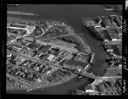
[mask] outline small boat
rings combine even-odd
[[[78,76],[78,78],[82,78],[84,76]]]
[[[103,10],[107,11],[113,11],[115,9],[109,8],[107,8]]]

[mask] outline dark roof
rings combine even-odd
[[[121,33],[122,33],[122,28],[117,28],[116,31],[118,34]]]
[[[10,40],[16,39],[16,36],[14,35],[7,35],[7,41],[12,41]]]
[[[109,18],[107,17],[102,17],[103,23],[104,21],[105,26],[110,26],[111,22]]]
[[[49,50],[49,54],[50,53],[56,56],[57,55],[60,53],[60,49],[58,48],[52,48]]]
[[[108,36],[112,39],[113,38],[117,38],[118,39],[119,38],[116,30],[114,29],[109,29],[108,31],[107,29]]]
[[[111,39],[107,31],[105,30],[103,30],[104,38],[111,40],[109,39]]]
[[[122,49],[121,51],[117,45],[112,45],[113,50],[115,54],[120,55],[122,54]]]
[[[39,51],[43,53],[49,52],[48,51],[51,47],[51,45],[42,45],[42,46],[38,48],[38,52]]]
[[[117,34],[117,33],[116,29],[109,29],[107,30],[108,34]]]
[[[81,66],[79,67],[85,68],[87,64],[88,63],[82,63],[84,62],[77,61],[70,59],[69,60],[65,62],[65,64],[71,66],[76,66],[74,67],[79,66]]]

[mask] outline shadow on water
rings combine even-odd
[[[98,40],[96,35],[95,35],[93,31],[86,27],[85,26],[86,31],[88,31],[93,38],[97,40]]]

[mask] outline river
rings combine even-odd
[[[118,13],[109,11],[107,12],[103,10],[104,8],[104,6],[102,5],[97,5],[91,4],[93,5],[81,4],[60,4],[43,4],[45,5],[41,4],[35,5],[23,4],[25,5],[20,5],[16,7],[8,7],[8,10],[11,11],[22,11],[36,14],[41,16],[45,18],[51,18],[57,20],[64,20],[75,29],[75,31],[83,33],[85,38],[87,42],[91,48],[94,53],[95,51],[95,60],[94,65],[91,69],[90,72],[94,71],[93,72],[98,75],[103,75],[104,71],[105,67],[106,69],[106,64],[104,63],[105,57],[105,52],[103,51],[101,51],[100,46],[101,42],[97,41],[91,34],[82,24],[81,18],[83,17],[87,18],[91,17],[102,16],[113,14],[115,14],[119,15]],[[32,94],[30,93],[42,94],[63,94],[65,95],[70,94],[70,91],[75,89],[78,88],[82,89],[81,88],[89,83],[90,83],[94,80],[85,77],[84,78],[78,79],[76,78],[69,81],[63,84],[48,88],[46,88],[43,90],[36,90],[32,92],[29,93]],[[25,93],[20,91],[16,93]]]

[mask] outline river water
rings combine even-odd
[[[94,71],[93,72],[98,75],[103,75],[104,71],[104,70],[106,67],[106,65],[104,61],[105,59],[105,52],[100,49],[101,42],[97,41],[90,32],[88,32],[82,24],[81,18],[83,17],[87,18],[91,17],[102,16],[113,14],[115,14],[119,15],[118,13],[114,12],[110,12],[110,11],[107,12],[103,10],[104,8],[104,6],[102,5],[97,5],[75,4],[57,4],[49,4],[51,5],[46,4],[42,5],[42,4],[35,5],[23,4],[25,5],[20,5],[16,7],[12,7],[14,6],[8,8],[9,11],[22,11],[36,14],[41,16],[45,18],[51,18],[57,20],[63,20],[67,22],[70,25],[78,32],[79,32],[83,33],[85,38],[87,42],[91,48],[94,53],[95,51],[95,60],[94,65],[91,69],[90,72]],[[84,77],[85,78],[78,79],[76,78],[69,81],[63,84],[55,86],[50,88],[46,88],[43,90],[37,90],[29,93],[44,94],[66,94],[64,95],[70,94],[70,91],[75,89],[78,88],[82,89],[81,88],[89,83],[90,83],[94,80]],[[20,91],[16,93],[25,93]],[[15,92],[10,92],[13,93]]]

